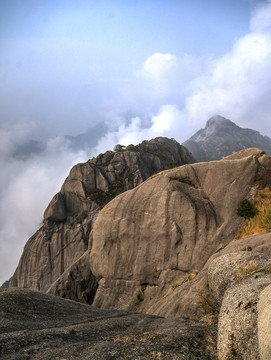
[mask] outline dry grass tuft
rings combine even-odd
[[[252,218],[245,220],[242,225],[237,234],[236,238],[239,239],[249,236],[252,236],[269,232],[271,232],[271,191],[268,187],[264,189],[259,191],[256,196],[252,202],[253,205],[258,209],[258,213]]]
[[[71,335],[75,335],[76,334],[76,330],[75,332],[74,327],[73,329],[72,327],[68,329],[67,332],[67,333]]]
[[[132,335],[134,334],[129,334],[122,336],[117,336],[114,340],[114,342],[137,342],[154,341],[158,341],[160,340],[160,336],[156,333],[142,333],[144,334],[140,336]]]
[[[236,282],[244,278],[249,275],[254,273],[258,271],[258,265],[255,260],[252,260],[248,263],[244,264],[240,264],[237,268],[236,274],[235,275],[234,282]]]
[[[173,291],[174,290],[179,287],[183,284],[187,282],[188,281],[192,281],[195,277],[196,279],[196,277],[198,273],[197,272],[193,272],[188,274],[187,274],[181,282],[179,281],[174,282],[171,287],[172,287]]]
[[[193,273],[189,273],[187,277],[187,280],[190,281],[194,279],[195,277],[196,279],[197,273],[195,272],[191,272]]]
[[[150,359],[153,359],[158,360],[162,359],[162,354],[163,353],[154,351],[150,353]]]

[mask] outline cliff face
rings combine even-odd
[[[168,316],[183,316],[197,318],[201,316],[201,300],[210,295],[208,283],[208,262],[234,239],[243,221],[237,214],[237,208],[244,198],[254,199],[263,187],[271,186],[270,173],[271,158],[259,149],[246,149],[219,161],[204,163],[188,164],[172,170],[167,170],[155,175],[134,189],[124,193],[117,197],[104,207],[97,217],[90,235],[89,245],[88,264],[92,274],[83,279],[91,287],[84,292],[85,296],[94,296],[93,304],[98,307],[133,311]],[[78,287],[78,270],[74,271],[75,263],[51,287],[48,292],[65,297],[69,292],[69,297],[76,298],[76,290],[72,295],[69,289]],[[240,241],[234,248],[229,247],[229,252],[239,251],[246,248],[245,242]],[[267,221],[269,215],[268,211],[265,215]],[[265,192],[265,197],[270,195]]]
[[[221,116],[217,115],[208,120],[204,129],[201,129],[197,132],[189,139],[183,143],[198,161],[209,161],[221,159],[226,156],[228,156],[233,153],[247,148],[258,147],[264,150],[267,154],[271,155],[271,140],[269,137],[261,135],[258,131],[239,127],[231,121]]]
[[[46,291],[66,270],[84,254],[88,247],[89,235],[94,221],[101,208],[116,196],[125,191],[134,188],[155,173],[165,169],[195,161],[191,154],[174,140],[163,138],[157,138],[150,141],[145,141],[137,146],[129,145],[126,150],[122,146],[117,147],[118,151],[109,151],[94,158],[85,163],[79,164],[72,168],[59,193],[54,196],[44,213],[44,226],[35,233],[27,242],[18,266],[10,282],[10,286],[26,287],[38,290]]]
[[[199,358],[240,359],[270,359],[270,334],[271,254],[271,169],[271,157],[259,149],[245,149],[218,161],[188,164],[154,173],[166,165],[164,149],[160,154],[161,141],[172,141],[157,139],[151,145],[156,147],[155,155],[147,150],[144,143],[145,152],[141,155],[137,146],[124,151],[120,145],[117,152],[108,152],[84,164],[78,164],[72,169],[61,190],[52,200],[45,212],[44,228],[39,230],[27,243],[19,265],[11,281],[11,286],[27,287],[96,306],[88,308],[100,318],[106,309],[122,310],[111,314],[115,318],[121,316],[117,323],[117,331],[121,328],[126,340],[131,334],[131,324],[127,327],[123,325],[123,310],[156,315],[177,319],[159,319],[160,325],[154,324],[154,317],[132,314],[131,318],[140,317],[139,330],[142,334],[142,324],[157,331],[159,338],[164,335],[162,325],[168,327],[173,320],[176,334],[183,334],[175,341],[187,344],[187,335],[197,329],[197,346]],[[40,320],[48,321],[43,312],[32,307],[33,297],[51,309],[57,304],[63,308],[61,314],[71,306],[80,310],[80,306],[52,297],[24,290],[9,289],[1,294],[4,325],[13,327],[15,332],[12,336],[16,344],[18,330],[24,329],[30,318],[30,325],[40,329]],[[257,216],[245,220],[236,214],[239,204],[245,198],[251,200],[258,208]],[[236,239],[241,226],[248,235],[261,225],[260,235]],[[69,335],[85,334],[86,329],[84,321],[81,329],[77,319]],[[159,353],[172,354],[173,344],[165,348],[159,346]],[[59,318],[49,318],[49,322],[59,329]],[[214,348],[216,328],[218,332],[217,357]],[[16,305],[16,313],[7,306],[7,300]],[[195,353],[190,344],[185,359]],[[212,345],[212,357],[204,351]],[[170,163],[177,160],[171,154]],[[94,350],[93,356],[100,354],[99,350]],[[47,345],[43,353],[49,354]],[[173,142],[173,148],[180,146]],[[91,332],[97,329],[91,325]],[[112,320],[108,327],[112,329]]]
[[[119,196],[109,203],[99,214],[93,228],[90,241],[90,264],[92,271],[98,282],[98,289],[93,303],[96,307],[122,309],[156,314],[166,316],[189,316],[196,317],[200,314],[197,306],[198,294],[204,287],[205,277],[201,272],[209,258],[217,251],[227,245],[235,236],[243,220],[237,214],[237,209],[242,199],[254,197],[257,191],[255,180],[258,172],[270,162],[270,158],[258,149],[249,149],[218,161],[185,165],[171,171],[164,171],[160,175],[152,177],[136,188]],[[192,277],[196,277],[194,282],[187,281]]]
[[[122,310],[117,312],[109,311],[110,320],[107,324],[112,331],[112,317],[116,320],[116,333],[122,329],[123,342],[127,342],[134,328],[140,333],[155,329],[155,342],[163,337],[165,329],[176,336],[170,343],[161,341],[156,353],[167,358],[188,358],[192,357],[227,360],[232,359],[270,359],[271,285],[271,158],[259,149],[245,149],[218,161],[188,164],[153,174],[153,163],[165,168],[165,153],[159,154],[160,140],[154,140],[157,146],[155,155],[146,150],[141,157],[138,147],[124,151],[106,153],[84,164],[79,164],[72,169],[61,190],[52,200],[45,212],[45,225],[27,243],[19,265],[12,279],[12,286],[39,288],[50,293],[96,306],[87,308],[83,305],[28,290],[9,289],[0,291],[0,309],[3,314],[3,326],[14,332],[12,344],[2,351],[19,351],[22,338],[19,331],[29,327],[40,329],[50,324],[50,334],[54,325],[56,334],[63,334],[62,326],[74,325],[65,340],[72,336],[85,336],[77,352],[82,358],[90,356],[89,349],[94,346],[93,357],[105,356],[116,345],[116,337],[101,356],[100,349],[107,345],[89,345],[97,331],[108,331],[107,326],[101,329],[101,319],[109,309]],[[245,220],[237,215],[237,209],[244,197],[258,205],[258,213],[254,218]],[[241,225],[252,232],[260,225],[267,232],[243,238],[235,238]],[[137,314],[127,315],[123,310],[134,311],[177,319],[164,319]],[[95,313],[99,323],[87,331],[88,316],[95,320]],[[124,358],[138,356],[139,352],[131,353],[130,343]],[[216,328],[218,332],[217,355],[214,349]],[[69,312],[72,307],[77,314],[70,319]],[[43,353],[53,357],[47,345]],[[1,339],[7,343],[9,339],[4,332]],[[185,345],[185,349],[176,347],[176,343]],[[129,190],[116,196],[123,188]],[[55,317],[48,316],[48,312],[53,311]],[[193,338],[191,343],[188,336],[192,332]],[[133,334],[134,343],[139,344]],[[38,341],[33,338],[30,345]],[[33,352],[31,345],[27,351]],[[171,162],[176,161],[172,154]],[[148,174],[148,179],[142,182]],[[72,349],[74,354],[74,339]]]

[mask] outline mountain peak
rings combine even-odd
[[[217,160],[230,155],[235,152],[248,148],[262,148],[267,154],[271,154],[271,139],[266,136],[262,136],[259,132],[254,130],[240,127],[230,120],[219,115],[215,115],[208,120],[205,127],[201,129],[185,142],[183,144],[193,155],[198,161],[204,161]]]
[[[221,130],[221,129],[225,130],[226,128],[228,129],[237,127],[238,126],[228,119],[225,118],[219,115],[218,115],[211,117],[206,123],[205,129],[206,133],[206,136],[212,135],[213,134]]]

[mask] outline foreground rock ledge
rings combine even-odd
[[[172,320],[154,316],[117,311],[97,309],[91,306],[82,304],[50,295],[24,289],[10,289],[0,291],[0,312],[1,316],[0,339],[0,359],[28,359],[39,360],[64,359],[68,360],[75,359],[85,360],[94,359],[137,359],[194,360],[198,359],[207,360],[216,360],[216,333],[215,326],[180,318]]]

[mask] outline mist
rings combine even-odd
[[[146,59],[141,69],[134,72],[135,80],[125,87],[127,99],[138,99],[130,107],[146,109],[146,114],[132,118],[128,124],[122,123],[118,129],[107,134],[102,138],[96,150],[101,151],[111,147],[118,142],[124,145],[138,142],[158,136],[173,137],[181,143],[188,139],[193,133],[205,126],[205,122],[211,117],[218,114],[230,119],[240,126],[254,129],[259,131],[264,135],[271,137],[270,119],[271,109],[270,95],[271,90],[271,21],[271,1],[255,9],[252,15],[250,25],[250,32],[236,41],[229,52],[219,58],[184,56],[180,58],[173,54],[166,54],[156,53]],[[148,118],[148,127],[144,126],[144,118]],[[129,95],[131,91],[135,96]],[[147,112],[148,107],[152,110]]]

